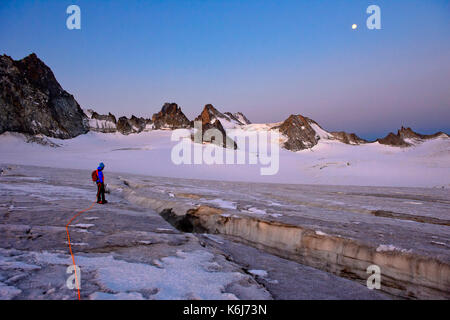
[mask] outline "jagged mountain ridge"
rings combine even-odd
[[[19,132],[31,135],[41,134],[50,137],[68,139],[92,131],[106,133],[113,133],[118,132],[124,135],[162,129],[171,130],[182,128],[193,128],[194,122],[187,118],[176,103],[165,103],[159,112],[154,114],[151,119],[133,116],[129,119],[123,116],[118,118],[112,114],[102,115],[90,109],[83,111],[72,95],[65,91],[57,81],[51,69],[42,62],[34,53],[22,59],[17,61],[6,55],[0,56],[0,134],[6,131]],[[291,115],[284,121],[275,125],[266,124],[264,130],[279,130],[284,137],[283,147],[292,151],[297,151],[314,147],[322,139],[337,140],[343,143],[355,145],[371,142],[359,137],[354,133],[348,133],[344,131],[334,132],[329,132],[323,129],[316,121],[301,115]],[[222,145],[226,146],[226,130],[235,129],[245,129],[253,125],[243,113],[221,112],[208,103],[201,113],[195,120],[201,121],[203,130],[211,128],[217,129],[225,135]],[[390,133],[386,137],[375,140],[381,144],[400,147],[408,147],[427,140],[439,137],[450,137],[442,131],[429,136],[414,132],[411,128],[402,127],[396,134]]]
[[[318,143],[320,139],[335,140],[351,145],[358,145],[376,142],[387,145],[398,147],[408,147],[427,140],[439,137],[448,137],[448,135],[442,132],[438,132],[430,135],[425,135],[415,132],[410,128],[401,127],[396,134],[390,133],[384,138],[377,139],[374,141],[369,141],[358,136],[354,133],[348,133],[344,131],[333,131],[329,132],[324,129],[315,121],[307,117],[300,115],[290,115],[286,120],[280,123],[273,125],[268,124],[266,130],[278,130],[286,138],[282,145],[285,149],[293,151],[298,151],[314,147]],[[157,127],[150,119],[136,118],[134,115],[130,120],[125,117],[119,118],[132,123],[132,119],[138,120],[146,124],[139,127],[134,124],[133,129],[124,130],[119,127],[112,130],[107,126],[115,125],[115,117],[110,113],[107,115],[99,115],[95,112],[91,115],[90,125],[92,119],[103,121],[102,123],[95,122],[95,126],[90,128],[92,130],[106,133],[111,132],[119,132],[123,134],[136,133],[158,129],[166,129],[193,128],[195,120],[202,123],[202,133],[211,128],[217,129],[222,133],[225,140],[221,144],[225,147],[227,138],[226,130],[235,129],[244,129],[252,123],[240,112],[233,115],[229,112],[222,113],[210,104],[205,105],[202,113],[193,120],[188,123],[187,117],[183,114],[180,107],[174,103],[166,103],[158,114],[153,115],[153,119],[158,119],[159,122]],[[168,112],[167,109],[170,104],[172,111]],[[240,119],[235,116],[240,114]]]
[[[415,144],[423,142],[423,141],[439,137],[440,136],[445,137],[449,137],[446,133],[442,132],[438,132],[434,134],[425,135],[415,132],[410,128],[406,128],[402,126],[400,130],[397,131],[397,134],[389,133],[386,137],[375,140],[381,144],[384,144],[394,146],[406,147],[411,146]]]
[[[217,144],[224,147],[230,147],[237,150],[237,144],[232,139],[228,137],[224,128],[219,118],[223,121],[232,122],[229,121],[230,117],[225,115],[221,113],[215,108],[210,104],[206,104],[202,112],[190,125],[195,126],[195,122],[200,122],[201,124],[202,132],[201,137],[194,137],[194,141],[208,141],[212,139],[204,137],[207,131],[211,129],[216,129],[221,133],[222,137],[222,141],[213,141]],[[214,139],[218,139],[215,136]]]
[[[357,145],[364,143],[368,143],[368,141],[359,137],[354,133],[348,133],[343,131],[337,132],[329,132],[325,130],[315,121],[307,117],[300,115],[291,115],[281,124],[272,128],[277,129],[288,139],[283,145],[284,148],[293,151],[298,151],[311,148],[317,144],[320,139],[337,140],[347,144]]]

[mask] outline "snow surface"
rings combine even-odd
[[[22,292],[21,290],[13,286],[10,286],[0,282],[0,300],[10,300]]]
[[[255,214],[261,215],[265,215],[267,213],[266,210],[255,208],[257,207],[251,207],[247,209],[247,211]]]
[[[313,129],[316,133],[319,138],[322,139],[328,139],[332,137],[331,134],[324,130],[318,125],[314,123],[312,123],[310,124]]]
[[[248,270],[248,272],[254,275],[261,277],[267,277],[268,275],[267,271],[263,270],[251,269],[253,270]]]
[[[378,252],[394,251],[407,252],[412,252],[412,250],[411,249],[407,250],[408,249],[399,248],[391,244],[387,245],[379,245],[376,250]]]
[[[90,228],[96,225],[92,224],[83,224],[79,223],[74,225],[68,225],[71,227],[81,228],[86,229]]]
[[[223,292],[227,284],[241,280],[245,275],[235,272],[222,272],[216,269],[221,267],[212,260],[214,255],[206,251],[197,250],[193,252],[177,251],[176,256],[163,257],[156,266],[140,263],[134,263],[116,259],[112,256],[94,257],[77,256],[77,265],[82,269],[88,269],[97,270],[97,279],[102,286],[114,294],[95,293],[91,295],[91,299],[120,299],[129,298],[133,299],[140,298],[138,291],[154,288],[157,292],[152,298],[166,300],[193,299],[212,300],[225,299],[238,299],[235,295]],[[70,258],[62,258],[55,254],[47,252],[40,253],[32,252],[34,260],[40,263],[70,265]],[[180,276],[180,270],[183,270],[183,276]]]
[[[17,133],[5,133],[0,136],[0,163],[46,166],[56,168],[95,169],[100,161],[106,163],[106,172],[119,172],[171,177],[237,181],[270,182],[304,184],[390,186],[450,187],[450,138],[439,137],[408,148],[393,147],[374,143],[359,145],[347,145],[336,140],[320,139],[318,144],[311,149],[294,152],[283,149],[279,150],[279,171],[274,175],[261,176],[260,169],[269,165],[248,163],[249,149],[245,148],[235,151],[225,149],[224,153],[231,153],[235,160],[236,154],[245,154],[247,164],[174,164],[171,160],[172,147],[181,142],[171,140],[172,130],[154,130],[137,134],[123,135],[119,133],[106,133],[90,132],[70,140],[48,139],[62,147],[54,148],[34,143],[26,143],[25,137]],[[250,133],[269,130],[274,124],[250,124],[233,131],[238,136]],[[182,142],[194,153],[193,143],[187,139]],[[201,150],[205,152],[206,145],[200,145]]]
[[[204,202],[212,204],[221,208],[228,209],[235,209],[237,208],[235,203],[230,201],[226,201],[221,199],[215,199],[211,200],[201,200]]]

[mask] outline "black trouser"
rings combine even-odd
[[[97,183],[97,189],[98,187],[97,196],[97,202],[105,202],[105,190],[104,183],[99,183],[101,182]]]

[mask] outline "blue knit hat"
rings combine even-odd
[[[100,163],[98,168],[103,169],[105,167],[104,163],[100,162],[102,163]]]

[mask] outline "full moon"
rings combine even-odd
[[[357,27],[357,25],[356,24],[352,24],[352,28],[354,31]]]

